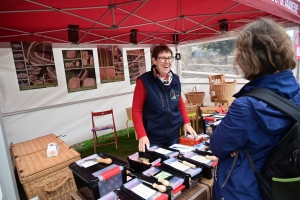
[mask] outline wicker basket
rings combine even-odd
[[[189,92],[185,93],[185,95],[186,99],[191,101],[193,105],[194,104],[198,104],[203,105],[203,101],[205,94],[205,92],[197,92],[197,91],[196,87],[193,87],[192,92]]]
[[[76,186],[73,179],[73,175],[67,175],[71,173],[68,166],[72,163],[80,159],[80,154],[74,150],[70,148],[65,142],[58,144],[60,151],[59,155],[54,157],[47,157],[46,148],[38,151],[32,150],[28,150],[29,154],[23,156],[19,156],[15,158],[16,166],[20,181],[25,191],[28,200],[37,196],[41,199],[47,200],[52,199],[70,199],[70,192],[72,191],[76,191]],[[47,192],[47,195],[43,194],[45,189],[49,190],[53,190],[51,195],[51,192]],[[58,188],[51,188],[57,186],[64,181],[64,183]],[[30,149],[29,142],[25,148]],[[68,192],[68,195],[64,194]],[[65,198],[68,196],[69,198]]]
[[[62,169],[47,175],[36,180],[31,182],[28,184],[23,185],[26,193],[27,194],[33,193],[34,195],[37,192],[39,200],[53,200],[57,199],[64,200],[68,200],[72,199],[70,193],[73,192],[77,191],[77,187],[74,179],[73,174],[69,167],[66,167]]]
[[[233,94],[234,94],[236,86],[236,81],[232,82],[223,82],[214,84],[215,96],[216,94],[216,99],[221,100],[226,100],[231,99]]]

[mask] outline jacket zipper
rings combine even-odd
[[[168,120],[167,135],[167,139],[169,134],[170,120],[170,112],[169,103],[165,89],[165,88],[161,83],[161,87],[163,87],[164,95],[165,93],[166,102],[168,110],[169,115],[168,116]]]

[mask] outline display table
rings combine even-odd
[[[201,182],[197,183],[198,184],[192,187],[193,188],[185,189],[183,192],[176,200],[187,200],[185,199],[194,200],[211,200],[212,195],[212,191],[213,179],[209,179],[201,178]]]

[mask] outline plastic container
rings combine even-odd
[[[145,200],[143,199],[149,200],[153,200],[157,199],[162,200],[168,200],[168,195],[160,192],[156,190],[149,185],[142,182],[137,178],[135,178],[126,183],[121,186],[121,191],[125,192],[125,193],[133,199],[136,200]],[[139,193],[138,191],[144,191]]]
[[[200,155],[197,153],[193,152],[189,152],[184,154],[183,154],[181,158],[186,161],[194,164],[197,166],[201,166],[202,168],[202,176],[205,178],[209,179],[213,178],[214,173],[214,169],[213,165],[214,161],[206,159],[204,155]]]
[[[162,160],[164,160],[168,159],[172,157],[177,157],[175,156],[179,155],[180,151],[172,149],[168,147],[164,147],[154,146],[146,150],[149,152],[162,158]]]
[[[203,137],[199,136],[196,138],[194,138],[190,135],[186,136],[182,136],[180,137],[180,141],[179,143],[184,145],[195,146],[193,145],[198,144],[203,141]]]
[[[114,190],[119,189],[122,184],[123,184],[122,177],[122,173],[123,167],[113,164],[103,169],[93,173],[91,174],[99,179],[98,185],[100,196],[103,196]]]
[[[126,179],[127,175],[125,170],[128,164],[124,161],[120,159],[105,153],[98,153],[82,159],[69,165],[69,168],[72,170],[76,184],[80,192],[80,188],[86,187],[91,191],[93,199],[98,199],[100,198],[100,194],[98,182],[99,182],[99,178],[94,176],[93,173],[97,172],[113,164],[117,165],[122,167],[121,178],[118,178],[118,180],[122,179],[122,184],[126,182]],[[111,164],[99,163],[86,167],[84,167],[83,163],[85,163],[87,159],[93,159],[98,157],[105,158],[111,158],[112,162]],[[112,188],[111,191],[113,190]]]
[[[186,187],[187,188],[189,188],[196,184],[195,183],[200,181],[202,168],[198,167],[194,168],[189,167],[180,163],[178,159],[176,158],[170,158],[170,159],[163,161],[162,166],[170,169],[171,170],[184,176],[185,181],[184,183]]]
[[[160,165],[161,159],[159,156],[159,155],[148,153],[150,152],[137,152],[133,154],[127,157],[127,158],[130,168],[133,172],[137,172],[140,173],[148,169],[153,166]],[[140,161],[140,158],[145,158],[149,160],[149,163]]]
[[[177,188],[184,183],[184,178],[177,176],[171,173],[167,172],[161,168],[157,167],[152,167],[147,170],[141,173],[144,175],[148,177],[153,177],[153,179],[158,179],[154,177],[157,176],[158,176],[160,173],[170,174],[170,178],[166,177],[165,180],[168,180],[170,185],[169,186],[173,188],[171,189],[175,189]]]
[[[210,149],[209,145],[206,144],[208,143],[203,142],[199,144],[194,146],[195,148],[194,152],[195,152],[200,155],[207,156],[205,155],[213,156],[213,154]]]

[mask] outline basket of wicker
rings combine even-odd
[[[57,79],[56,72],[54,68],[49,66],[47,67],[48,75],[53,81],[56,81]]]
[[[81,82],[84,82],[82,81],[88,77],[88,72],[85,68],[85,70],[81,70],[79,74],[78,73],[78,78],[79,78]]]
[[[216,97],[216,99],[221,100],[226,100],[231,99],[235,91],[236,85],[236,80],[232,81],[234,82],[225,82],[215,83],[214,86],[215,93]]]
[[[185,95],[186,99],[190,101],[193,104],[203,105],[204,95],[205,97],[205,92],[197,92],[197,90],[195,86],[194,86],[192,90],[192,92],[189,92],[185,93]]]

